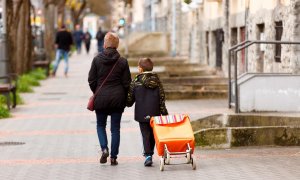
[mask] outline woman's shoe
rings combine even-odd
[[[107,159],[109,155],[108,149],[104,149],[102,152],[101,158],[100,159],[100,163],[103,164],[107,162]]]
[[[110,159],[111,161],[111,165],[114,166],[118,165],[118,162],[116,158],[112,158]]]

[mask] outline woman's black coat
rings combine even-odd
[[[90,88],[94,94],[96,90],[102,83],[107,76],[114,65],[117,61],[117,64],[113,71],[103,86],[100,91],[96,96],[94,106],[96,110],[108,113],[119,112],[123,112],[126,105],[126,100],[129,86],[131,81],[131,77],[128,62],[125,58],[121,57],[117,50],[112,48],[104,49],[104,52],[96,56],[93,60],[89,74],[88,80]]]

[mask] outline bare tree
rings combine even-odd
[[[80,24],[82,19],[83,18],[80,18],[85,9],[87,4],[86,0],[84,0],[80,3],[80,7],[78,9],[75,7],[71,7],[71,13],[73,22],[76,26],[76,24]]]

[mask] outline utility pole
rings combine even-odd
[[[176,20],[177,22],[177,0],[172,0],[172,32],[171,37],[172,41],[171,46],[171,56],[174,57],[175,57],[177,52],[175,51],[177,51],[176,47],[177,41],[177,35],[176,35],[177,33],[176,28],[177,24]]]
[[[2,26],[2,34],[0,34],[0,76],[6,75],[8,71],[8,67],[7,52],[7,29],[6,24],[7,26],[6,15],[6,0],[2,0],[2,17],[1,17],[3,25]]]

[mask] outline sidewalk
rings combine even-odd
[[[141,137],[137,123],[133,119],[133,108],[126,109],[122,119],[121,128],[121,141],[119,159],[119,166],[99,165],[99,147],[96,132],[95,114],[86,110],[86,103],[91,94],[87,81],[87,75],[93,55],[86,56],[84,50],[82,55],[73,55],[70,60],[70,73],[68,78],[63,77],[63,61],[59,67],[56,78],[51,78],[43,82],[41,87],[35,88],[35,94],[23,94],[26,104],[18,107],[13,112],[14,118],[0,120],[0,142],[23,142],[23,145],[9,146],[0,145],[0,180],[35,180],[46,179],[52,180],[123,179],[152,179],[223,179],[273,179],[297,180],[300,176],[300,147],[274,148],[248,148],[225,150],[204,150],[197,149],[195,153],[197,165],[197,170],[193,171],[191,165],[173,166],[166,166],[164,172],[159,172],[159,158],[155,157],[153,167],[147,168],[143,167],[142,146]],[[203,116],[227,111],[226,106],[226,100],[185,100],[183,101],[170,101],[166,103],[170,113],[188,113],[193,120]]]

